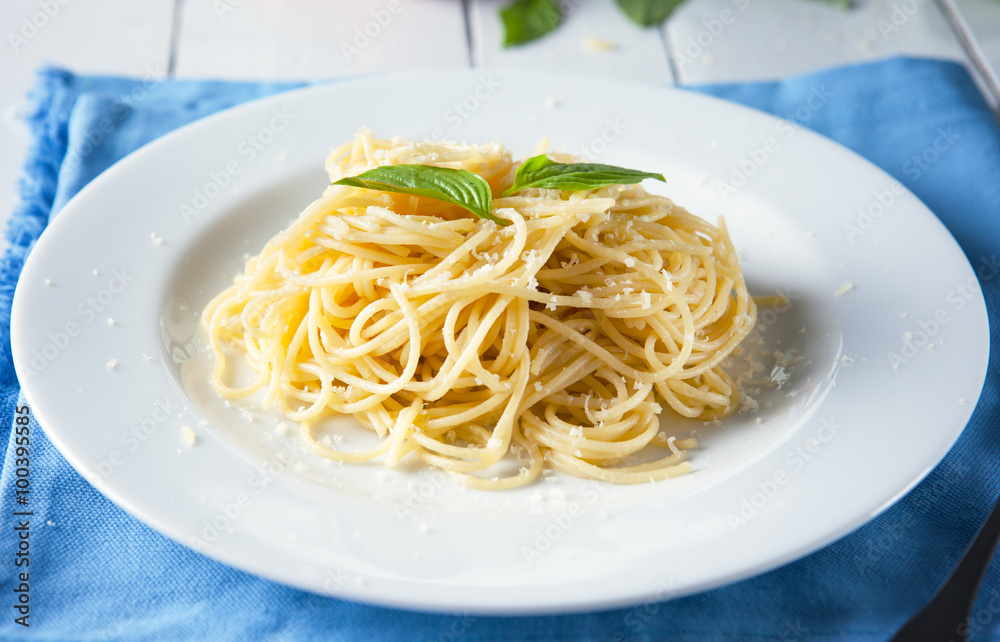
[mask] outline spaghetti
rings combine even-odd
[[[495,214],[512,223],[503,228],[457,207],[428,198],[333,185],[247,263],[232,285],[212,300],[203,313],[215,362],[211,384],[227,399],[262,393],[264,407],[276,406],[301,425],[301,435],[313,453],[339,461],[360,462],[381,458],[389,466],[413,455],[473,488],[503,489],[529,484],[548,466],[573,475],[619,483],[649,482],[683,474],[691,468],[684,456],[695,440],[669,438],[660,428],[659,415],[666,405],[682,417],[710,420],[732,413],[740,401],[737,386],[721,365],[753,327],[757,314],[722,219],[716,227],[637,185],[618,185],[585,191],[531,189],[493,200]],[[326,166],[332,181],[382,165],[419,164],[465,169],[487,179],[495,195],[511,184],[517,165],[497,142],[481,146],[377,139],[364,129],[351,142],[332,151]],[[377,447],[359,453],[330,448],[316,439],[315,421],[332,413],[352,414],[381,438]],[[235,350],[256,374],[248,385],[227,385],[227,357]]]

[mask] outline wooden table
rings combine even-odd
[[[610,74],[653,82],[696,83],[779,78],[824,67],[906,54],[962,61],[970,70],[994,107],[1000,102],[1000,0],[854,0],[848,11],[819,0],[688,0],[662,27],[641,29],[627,20],[612,0],[559,0],[568,17],[557,31],[537,42],[511,50],[501,48],[502,28],[498,15],[502,0],[140,0],[5,0],[0,11],[0,29],[7,42],[0,49],[0,106],[4,110],[0,141],[0,217],[8,217],[16,202],[16,181],[21,172],[27,135],[22,119],[25,97],[37,68],[46,62],[87,73],[116,74],[153,78],[316,79],[389,71],[476,67],[528,67]]]

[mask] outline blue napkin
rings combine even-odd
[[[997,329],[1000,325],[1000,215],[1000,134],[994,117],[963,68],[952,63],[911,59],[891,60],[819,72],[778,82],[688,88],[753,106],[807,126],[851,148],[881,166],[919,196],[951,230],[979,272],[991,319],[993,352],[985,389],[967,430],[939,467],[903,500],[855,533],[801,560],[756,578],[687,598],[618,610],[565,616],[512,618],[433,615],[368,606],[313,595],[259,578],[209,560],[161,536],[111,504],[72,469],[32,420],[31,431],[30,629],[19,625],[17,559],[17,481],[13,441],[19,389],[11,363],[9,336],[10,299],[25,256],[51,216],[90,179],[139,146],[183,124],[223,108],[294,86],[290,84],[244,84],[85,77],[54,69],[42,70],[32,97],[30,124],[34,140],[22,185],[22,203],[7,234],[11,244],[0,270],[0,445],[5,456],[0,481],[0,633],[4,639],[419,640],[884,640],[925,602],[947,576],[1000,492]],[[990,568],[969,628],[975,640],[996,639],[1000,612],[1000,563]],[[949,140],[946,150],[924,155],[945,132]]]

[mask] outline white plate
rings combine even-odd
[[[205,119],[150,144],[96,178],[55,218],[29,257],[15,295],[12,331],[15,362],[29,402],[51,440],[81,473],[114,502],[166,535],[233,566],[316,592],[399,607],[490,613],[556,612],[623,605],[687,594],[757,574],[807,554],[853,530],[896,501],[942,458],[968,421],[985,376],[988,347],[986,310],[973,271],[949,233],[919,201],[866,161],[818,136],[754,111],[684,91],[566,75],[449,72],[361,80],[286,93]],[[717,427],[694,424],[702,445],[693,455],[694,473],[669,482],[619,488],[562,477],[523,490],[495,493],[463,490],[427,470],[323,465],[276,429],[277,417],[245,419],[206,391],[200,358],[188,360],[198,341],[197,311],[241,269],[244,253],[254,253],[326,187],[323,160],[331,147],[349,139],[361,124],[383,136],[440,137],[476,142],[498,139],[522,157],[546,134],[556,147],[589,153],[600,161],[664,172],[670,182],[659,190],[706,219],[725,213],[754,293],[789,292],[795,305],[781,313],[762,311],[766,349],[795,350],[800,357],[783,388],[761,391],[759,412],[736,415]],[[197,444],[184,445],[181,426],[196,430]],[[746,182],[724,198],[720,182],[737,183]],[[892,368],[892,352],[907,362]]]

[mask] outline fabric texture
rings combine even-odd
[[[310,640],[884,640],[924,604],[952,569],[1000,493],[1000,382],[997,350],[1000,321],[1000,131],[993,115],[963,67],[948,62],[899,58],[809,74],[781,81],[687,88],[758,108],[812,129],[844,145],[880,166],[923,200],[955,236],[980,278],[990,315],[992,351],[985,388],[967,429],[945,459],[919,486],[882,515],[843,539],[794,563],[743,582],[677,600],[603,612],[545,617],[467,617],[418,613],[358,604],[309,594],[217,563],[167,539],[113,505],[75,472],[31,421],[31,608],[28,629],[17,623],[16,532],[17,491],[15,424],[20,391],[10,357],[10,301],[25,257],[51,217],[91,179],[138,147],[182,125],[224,108],[299,85],[87,77],[56,69],[42,69],[31,98],[32,145],[21,186],[22,200],[7,233],[10,244],[0,269],[0,471],[0,615],[0,638],[12,640]],[[990,568],[968,627],[976,640],[1000,639],[1000,563]]]

